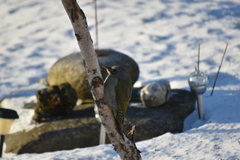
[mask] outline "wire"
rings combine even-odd
[[[224,58],[227,50],[228,44],[229,43],[227,43],[222,57],[221,62],[219,66],[219,68],[215,79],[211,93],[211,97],[213,94],[214,90],[216,83],[216,82],[218,78],[219,74],[223,61]]]

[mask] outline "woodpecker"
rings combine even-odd
[[[122,66],[114,66],[110,67],[104,67],[106,70],[108,74],[104,82],[104,95],[105,101],[108,105],[112,111],[113,114],[116,121],[117,126],[121,133],[122,131],[122,127],[124,122],[124,118],[132,93],[132,89],[133,87],[131,78],[127,70]]]

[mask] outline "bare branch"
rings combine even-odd
[[[211,95],[212,97],[214,90],[218,77],[222,64],[227,50],[228,44],[228,42],[225,47],[225,49],[220,63],[217,74],[215,78],[215,80],[212,88]]]
[[[95,39],[96,43],[95,41],[95,46],[98,50],[98,43],[99,45],[98,38],[98,21],[97,6],[97,0],[93,0],[94,4],[95,18]]]
[[[105,128],[109,138],[116,151],[120,156],[124,160],[134,160],[141,159],[139,152],[136,147],[134,143],[130,140],[123,134],[123,136],[118,132],[116,123],[113,115],[111,110],[106,104],[104,98],[104,91],[103,80],[100,69],[96,54],[94,50],[93,43],[89,32],[85,14],[77,4],[76,0],[62,0],[63,5],[68,15],[73,27],[77,41],[81,51],[87,75],[88,75],[88,80],[95,103],[98,107],[99,115],[102,121],[102,123]]]

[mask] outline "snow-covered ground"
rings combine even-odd
[[[197,110],[186,118],[184,132],[176,134],[167,133],[161,136],[148,140],[138,142],[137,146],[142,152],[142,158],[146,160],[195,159],[220,159],[235,160],[240,159],[240,40],[240,0],[183,0],[179,1],[163,0],[136,0],[132,1],[124,0],[98,0],[99,32],[99,48],[110,48],[124,53],[133,58],[139,65],[141,73],[137,85],[144,84],[149,81],[161,79],[169,79],[172,88],[178,88],[189,89],[187,81],[189,75],[197,64],[197,46],[201,44],[201,55],[200,70],[206,73],[209,77],[210,82],[207,90],[203,97],[206,116],[204,121],[198,119]],[[24,129],[27,130],[35,127],[31,121],[33,110],[22,109],[23,103],[36,102],[35,91],[45,86],[35,83],[38,79],[45,78],[50,68],[59,58],[79,50],[70,22],[60,1],[52,0],[43,1],[33,0],[1,0],[0,19],[0,99],[5,98],[1,104],[4,108],[16,109],[21,118],[15,121],[11,129],[11,133]],[[3,157],[10,157],[14,160],[27,159],[35,160],[46,159],[50,160],[79,159],[89,160],[96,159],[106,160],[119,159],[118,155],[113,150],[111,145],[99,145],[101,146],[65,151],[59,151],[40,154],[30,154],[16,155],[4,154]],[[79,0],[79,4],[86,14],[92,37],[95,41],[94,13],[92,0]],[[210,95],[214,79],[220,63],[226,43],[229,45],[213,95]]]

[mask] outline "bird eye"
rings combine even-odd
[[[112,72],[112,74],[116,74],[117,70],[115,69],[113,69]]]

